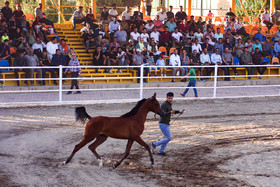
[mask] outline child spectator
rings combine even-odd
[[[159,58],[156,62],[156,66],[165,66],[165,62],[163,58],[163,55],[161,54],[160,53]],[[160,67],[160,72],[162,77],[163,75],[166,76],[166,68],[164,67]]]

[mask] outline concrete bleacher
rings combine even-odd
[[[61,38],[61,39],[65,39],[68,45],[76,51],[77,57],[81,64],[81,66],[93,66],[93,56],[94,48],[89,49],[89,55],[86,51],[80,31],[82,25],[77,23],[77,31],[74,31],[72,24],[55,24],[56,30],[58,34],[57,36]],[[106,73],[104,69],[100,69],[96,72],[96,68],[82,68],[81,76],[87,78],[94,78],[99,77],[98,79],[94,79],[88,80],[86,79],[79,83],[82,84],[93,84],[116,83],[136,83],[137,81],[135,78],[137,75],[137,71],[130,68],[126,69],[122,69],[122,73],[118,73],[118,69],[112,69],[113,73]],[[167,82],[171,80],[170,78],[162,77],[154,77],[154,69],[149,76],[149,79],[147,79],[147,82]],[[279,65],[274,67],[268,67],[264,75],[279,75],[274,77],[280,78],[280,69]],[[241,66],[237,68],[239,75],[246,75],[247,76],[242,77],[237,77],[233,79],[246,79],[248,74],[245,68]],[[13,71],[2,73],[4,79],[15,78]],[[6,86],[16,86],[16,81],[4,81]],[[172,76],[172,70],[167,68],[167,76]],[[26,78],[23,72],[19,73],[20,78]],[[52,81],[47,79],[46,84],[48,85],[52,85]],[[47,71],[46,78],[51,78],[51,74]],[[67,80],[66,84],[70,84],[71,80]],[[231,69],[230,71],[231,75],[235,75],[234,74]],[[34,77],[36,77],[38,73],[34,72]],[[275,78],[267,76],[262,78]],[[195,74],[200,75],[199,70]],[[115,77],[115,79],[111,79],[108,77]],[[223,71],[220,71],[220,75],[222,75]],[[22,86],[24,81],[20,81]],[[38,84],[37,80],[34,85]],[[68,78],[70,78],[70,74],[68,74]],[[180,81],[179,77],[176,81]],[[159,70],[158,71],[158,75],[160,75]],[[255,72],[256,76],[257,74],[256,70]],[[256,80],[259,77],[255,77]],[[105,79],[100,79],[100,77],[103,78]],[[52,35],[48,37],[55,36]]]

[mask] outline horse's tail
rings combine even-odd
[[[75,112],[76,117],[76,121],[86,122],[85,121],[86,119],[90,119],[92,117],[88,115],[86,111],[85,107],[76,107]]]

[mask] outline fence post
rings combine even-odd
[[[143,76],[144,72],[143,74],[144,68],[144,67],[145,66],[141,65],[140,72],[140,95],[139,93],[140,97],[140,101],[143,97]]]
[[[63,85],[62,81],[63,73],[62,65],[60,65],[59,68],[59,104],[62,104],[62,83]]]
[[[218,66],[219,65],[215,64],[214,71],[214,85],[213,94],[213,98],[216,98],[216,94],[217,82],[218,68]]]

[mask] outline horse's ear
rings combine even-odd
[[[154,100],[156,97],[156,93],[154,93],[154,94],[151,98],[151,100]]]

